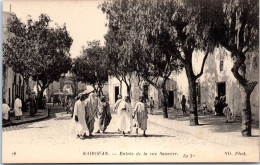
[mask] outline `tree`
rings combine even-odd
[[[168,113],[167,109],[168,103],[168,92],[166,88],[166,84],[170,76],[173,71],[178,72],[182,69],[183,66],[177,58],[174,52],[171,42],[169,42],[171,36],[165,31],[155,36],[157,37],[151,36],[153,35],[148,36],[146,44],[144,48],[137,40],[135,43],[132,43],[132,49],[134,57],[133,57],[136,61],[136,71],[138,75],[139,79],[143,79],[144,80],[155,87],[158,91],[162,93],[163,99],[163,107],[164,117],[168,119]],[[157,81],[161,79],[163,81]]]
[[[215,38],[219,44],[231,52],[231,55],[234,62],[233,66],[231,70],[234,76],[238,81],[241,86],[242,104],[241,110],[242,116],[242,130],[241,132],[243,136],[251,136],[251,125],[252,121],[251,117],[251,113],[250,96],[258,82],[249,80],[246,76],[246,69],[245,60],[249,57],[250,51],[254,51],[259,49],[258,45],[259,43],[258,39],[259,37],[259,25],[258,27],[259,19],[259,2],[256,0],[222,0],[221,3],[214,3],[214,8],[211,10],[214,11],[213,19],[215,20]]]
[[[107,14],[109,21],[109,30],[106,36],[106,44],[111,53],[110,56],[110,69],[111,73],[117,77],[120,81],[124,81],[127,87],[128,95],[130,92],[131,86],[131,82],[133,74],[137,75],[139,79],[144,79],[150,84],[163,93],[164,107],[164,117],[168,117],[167,108],[167,104],[168,94],[166,88],[166,82],[171,74],[172,70],[177,70],[179,66],[180,66],[172,52],[168,49],[172,49],[172,45],[166,43],[165,38],[169,38],[168,33],[158,34],[158,38],[150,36],[149,41],[154,40],[157,42],[150,42],[144,47],[140,42],[139,34],[140,30],[139,27],[141,26],[137,22],[135,13],[136,1],[114,1],[112,2],[104,2],[102,5],[102,10]],[[160,76],[163,80],[161,84],[156,83],[159,81],[153,81],[159,79]]]
[[[107,54],[105,51],[105,49],[100,46],[100,41],[91,41],[93,42],[88,42],[88,46],[87,48],[83,48],[82,55],[76,58],[73,62],[72,72],[76,75],[77,80],[85,83],[88,82],[92,85],[94,89],[99,95],[103,95],[102,89],[104,85],[105,82],[107,82],[108,76]]]
[[[183,64],[188,78],[189,86],[189,92],[191,104],[190,117],[190,125],[198,125],[197,105],[196,80],[203,74],[203,70],[208,54],[213,51],[215,43],[211,38],[212,30],[208,24],[206,12],[209,4],[206,0],[198,0],[194,1],[190,0],[179,1],[171,0],[149,0],[139,1],[135,0],[123,1],[116,0],[111,2],[110,8],[107,7],[109,2],[105,3],[104,7],[106,12],[111,20],[120,19],[125,19],[125,23],[118,24],[117,28],[120,29],[127,27],[128,24],[131,24],[130,32],[124,31],[123,35],[128,34],[131,36],[136,36],[136,38],[131,38],[133,43],[140,43],[145,51],[148,47],[148,55],[153,52],[155,59],[158,53],[170,54],[174,56],[174,59],[178,59]],[[204,58],[202,64],[200,73],[196,75],[193,70],[192,61],[193,52],[201,50],[205,52]],[[115,21],[111,21],[111,25],[117,25]],[[151,60],[154,56],[150,54]],[[155,51],[156,48],[163,48]],[[166,51],[163,50],[167,47]],[[169,61],[169,59],[165,58]]]
[[[129,33],[131,28],[131,23],[129,19],[125,16],[127,8],[119,6],[116,3],[104,2],[101,6],[103,12],[105,12],[109,21],[108,26],[109,29],[107,34],[105,35],[106,45],[106,49],[108,53],[109,65],[109,75],[113,75],[119,80],[121,85],[122,80],[126,84],[127,88],[127,94],[131,97],[131,87],[135,72],[135,63],[133,58],[131,58],[132,51],[129,51],[128,46],[127,48],[127,43],[130,37]],[[127,5],[127,1],[122,1],[123,5]]]
[[[14,35],[8,39],[3,45],[3,55],[5,60],[8,65],[12,67],[14,71],[22,75],[27,82],[31,76],[33,81],[36,81],[37,85],[40,89],[37,98],[37,104],[43,109],[42,99],[44,90],[54,81],[58,81],[63,73],[70,71],[72,61],[69,53],[70,47],[73,41],[68,32],[66,26],[53,28],[49,27],[51,20],[46,14],[41,14],[38,21],[33,21],[31,18],[27,20],[26,24],[22,23],[16,16],[11,22],[8,28]]]

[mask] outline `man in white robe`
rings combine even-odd
[[[80,95],[80,99],[76,101],[75,106],[74,104],[74,108],[73,121],[74,121],[76,125],[76,129],[77,135],[80,139],[82,139],[86,138],[86,134],[88,131],[85,118],[85,111],[84,96]]]
[[[119,128],[122,132],[124,137],[126,132],[130,133],[132,130],[132,110],[130,102],[129,96],[126,96],[120,103],[118,107],[119,118],[120,126],[119,124]]]
[[[118,95],[118,99],[114,105],[113,110],[117,113],[118,121],[117,120],[118,127],[118,131],[120,131],[120,128],[119,130],[120,126],[119,113],[118,106],[119,108],[119,105],[121,102],[123,100],[121,95]]]
[[[16,99],[14,103],[14,108],[15,112],[16,120],[20,120],[22,115],[22,108],[21,110],[22,106],[22,103],[20,99],[19,100],[19,96],[16,96]]]
[[[6,100],[4,99],[3,98],[2,110],[2,114],[3,122],[6,122],[9,118],[10,107],[9,107],[7,103],[6,105]]]

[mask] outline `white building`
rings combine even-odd
[[[198,103],[198,109],[200,109],[202,103],[206,103],[209,109],[214,110],[214,100],[216,96],[226,96],[226,101],[229,105],[233,113],[234,117],[239,117],[241,114],[241,101],[240,87],[231,70],[233,63],[232,59],[229,52],[222,48],[217,48],[213,54],[209,54],[205,64],[203,75],[197,80],[197,84],[196,86],[198,95],[197,99]],[[167,82],[167,90],[169,95],[168,102],[169,107],[174,107],[180,109],[181,106],[180,103],[182,95],[186,95],[188,106],[189,108],[189,93],[187,75],[186,77],[185,68],[181,73],[177,74],[173,73],[170,77],[171,80]],[[156,107],[160,107],[162,95],[151,85],[149,85],[148,90],[144,91],[144,87],[145,83],[141,83],[143,84],[139,88],[136,77],[133,82],[131,92],[132,106],[134,106],[139,96],[143,95],[143,93],[147,93],[148,96],[154,98]],[[253,52],[247,57],[251,57],[246,60],[246,65],[247,69],[246,76],[249,80],[259,80],[259,64],[258,60],[259,56],[258,52]],[[109,94],[110,104],[112,105],[116,102],[116,97],[120,92],[122,90],[122,96],[127,95],[126,85],[122,82],[122,89],[120,87],[120,82],[114,77],[110,77],[108,82],[109,86]],[[259,121],[259,85],[257,85],[251,95],[251,104],[252,114],[253,120]],[[197,52],[193,54],[193,69],[196,75],[199,73],[204,55],[204,52]]]

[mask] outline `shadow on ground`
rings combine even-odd
[[[113,131],[112,133],[108,132],[104,134],[96,134],[89,138],[92,138],[90,139],[95,138],[111,138],[118,137],[116,138],[120,137],[123,137],[123,136],[124,135],[117,133],[116,135]],[[153,137],[160,137],[158,138],[165,137],[174,137],[176,136],[162,135],[158,135],[148,134],[147,137],[146,137],[141,134],[135,135],[137,134],[126,134],[124,137],[133,138],[139,137],[137,138],[142,137],[146,138]]]
[[[208,113],[205,115],[200,111],[198,112],[199,120],[199,126],[206,127],[210,129],[211,131],[216,132],[240,132],[241,130],[241,121],[237,119],[233,119],[233,120],[227,123],[226,124],[225,117],[223,116],[214,116],[214,114],[212,113]],[[185,121],[189,122],[189,113],[187,110],[187,115],[183,115],[183,113],[181,110],[177,110],[172,108],[169,108],[168,111],[168,119],[171,120],[181,121]],[[163,116],[163,110],[158,110],[154,112],[154,115],[159,115]],[[254,128],[258,129],[259,127],[259,125],[254,123],[252,124],[252,128]]]

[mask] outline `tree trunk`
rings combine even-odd
[[[199,125],[198,121],[197,106],[197,101],[196,84],[196,76],[194,74],[192,64],[192,53],[193,51],[188,52],[188,50],[185,54],[185,62],[184,64],[186,73],[188,80],[189,87],[189,91],[190,109],[190,117],[189,115],[190,121],[190,126],[192,126]]]
[[[166,89],[166,80],[164,80],[163,84],[162,82],[162,87],[163,101],[163,113],[164,111],[163,116],[164,118],[168,118],[168,113],[167,108],[168,102],[167,104],[168,100],[167,102],[168,98],[168,93]]]
[[[241,113],[242,117],[242,122],[241,127],[242,131],[241,132],[243,136],[251,136],[251,125],[252,121],[251,112],[250,97],[251,93],[245,91],[245,89],[241,89],[241,97],[242,109]]]
[[[38,104],[38,108],[40,109],[44,109],[45,107],[43,100],[43,94],[45,89],[41,89],[38,94],[37,100]]]
[[[251,133],[252,115],[251,109],[250,98],[251,94],[254,89],[254,88],[257,84],[257,82],[252,82],[245,86],[241,86],[241,99],[242,107],[241,112],[242,120],[241,129],[242,136],[249,136],[253,135]]]
[[[197,106],[197,102],[196,95],[197,97],[196,88],[196,79],[192,77],[188,77],[189,89],[190,106],[190,117],[189,115],[190,121],[190,126],[192,126],[199,125],[198,121]]]
[[[120,95],[122,95],[122,79],[120,82]]]
[[[102,97],[103,93],[102,88],[100,87],[98,88],[100,89],[99,92]]]
[[[245,74],[246,76],[246,66],[244,62],[245,62],[245,55],[243,53],[232,55],[237,57],[234,63],[232,70],[231,70],[234,76],[238,81],[241,87],[241,98],[242,108],[241,112],[242,120],[241,128],[242,130],[241,132],[243,136],[251,136],[251,128],[252,120],[251,111],[250,98],[251,94],[258,82],[254,81],[250,82],[250,81],[246,79]]]
[[[127,94],[129,97],[131,103],[131,85],[127,85]]]

